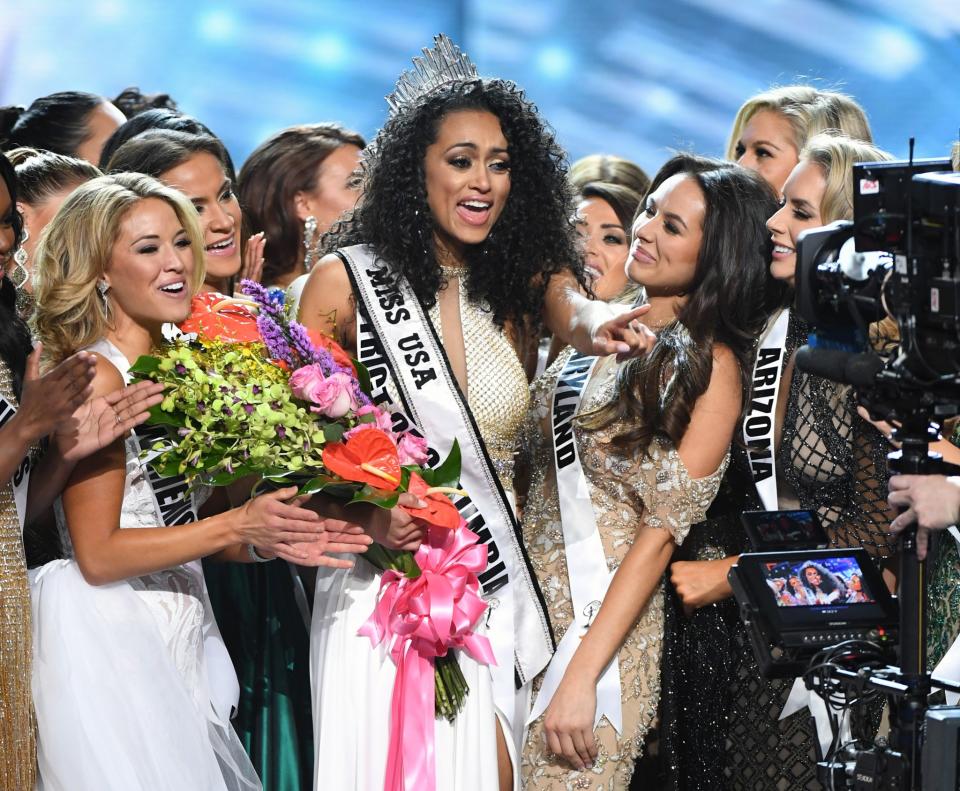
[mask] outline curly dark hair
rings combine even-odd
[[[807,569],[813,568],[820,577],[821,581],[820,589],[825,593],[830,593],[835,590],[840,591],[841,599],[847,595],[847,588],[842,579],[836,574],[829,570],[821,564],[813,561],[808,561],[799,569],[798,574],[803,585],[811,592],[815,592],[815,588],[806,576]]]
[[[511,167],[511,187],[504,210],[485,242],[466,248],[467,277],[466,286],[469,297],[488,304],[499,327],[509,321],[539,329],[546,287],[551,276],[567,269],[584,285],[583,266],[573,222],[574,203],[566,177],[566,159],[552,132],[520,89],[511,82],[495,79],[477,79],[450,84],[434,91],[412,107],[402,109],[388,120],[365,153],[363,168],[363,194],[360,205],[323,239],[326,253],[352,244],[369,243],[378,256],[391,263],[395,277],[405,276],[420,301],[427,307],[434,305],[443,282],[434,246],[434,222],[427,203],[424,162],[427,147],[436,140],[440,123],[448,113],[465,110],[488,111],[498,118],[508,145]]]
[[[27,358],[32,348],[32,342],[28,328],[18,314],[16,308],[16,288],[0,267],[0,359],[6,364],[12,376],[14,394],[19,398],[21,394]],[[0,178],[4,183],[9,194],[10,204],[7,216],[0,218],[0,222],[9,222],[13,231],[13,250],[21,243],[23,238],[23,224],[22,217],[16,207],[18,195],[16,174],[14,168],[4,154],[0,152]]]
[[[628,451],[645,451],[656,434],[666,435],[677,447],[688,426],[696,400],[706,391],[713,371],[713,345],[720,342],[731,349],[739,365],[745,409],[750,385],[750,368],[755,342],[766,322],[766,289],[771,251],[770,235],[765,224],[779,204],[771,188],[755,173],[734,164],[681,153],[668,160],[655,177],[650,188],[651,193],[673,175],[684,174],[696,182],[706,201],[702,240],[693,279],[687,289],[688,297],[674,321],[661,331],[650,353],[627,362],[620,370],[616,399],[581,418],[582,425],[593,430],[623,419],[629,427],[614,440]]]

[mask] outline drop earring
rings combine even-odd
[[[18,290],[22,289],[30,278],[30,273],[26,266],[28,258],[28,254],[23,244],[30,238],[28,230],[24,227],[20,244],[15,251],[13,256],[14,266],[10,274],[10,278],[14,285]]]
[[[105,316],[107,316],[109,312],[108,292],[110,288],[106,281],[100,280],[97,285],[97,290],[100,296],[102,303],[102,308]]]
[[[310,273],[316,256],[315,239],[317,235],[317,230],[318,224],[315,216],[310,215],[304,219],[304,228],[303,243],[305,252],[303,264],[305,272]]]

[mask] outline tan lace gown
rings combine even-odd
[[[36,749],[31,700],[31,604],[21,531],[16,509],[12,481],[2,481],[0,485],[0,791],[30,791],[35,783]],[[10,403],[16,403],[9,368],[0,360],[0,392]]]
[[[609,569],[615,571],[625,556],[642,521],[646,529],[669,529],[678,545],[684,540],[691,525],[701,521],[716,494],[730,456],[708,478],[690,479],[678,454],[666,438],[656,438],[646,453],[637,458],[626,458],[611,447],[609,440],[623,429],[620,423],[595,432],[574,428],[578,450],[591,495]],[[542,716],[532,724],[525,743],[521,763],[524,791],[547,789],[627,789],[646,735],[654,721],[658,707],[661,646],[664,620],[662,583],[656,589],[619,651],[624,731],[619,735],[604,718],[595,731],[599,752],[594,768],[579,772],[562,758],[554,756],[546,747]],[[524,539],[547,604],[556,639],[559,643],[573,618],[557,492],[548,413],[557,378],[572,351],[566,350],[531,387],[532,401],[524,443],[533,477],[522,524]],[[600,362],[585,390],[580,412],[594,408],[613,397],[617,365],[612,358]],[[542,675],[533,684],[538,692]]]

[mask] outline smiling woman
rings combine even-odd
[[[319,563],[328,537],[316,513],[302,508],[293,488],[258,496],[240,507],[224,511],[176,476],[161,478],[141,459],[155,432],[141,428],[79,461],[64,489],[56,518],[67,558],[38,568],[31,576],[36,654],[35,692],[41,785],[54,791],[152,791],[187,788],[256,791],[261,785],[229,721],[239,694],[236,676],[212,614],[199,558],[210,556],[243,563],[278,556]],[[145,175],[129,173],[99,177],[78,188],[64,203],[48,227],[38,250],[38,308],[34,324],[52,363],[82,348],[95,356],[94,395],[113,390],[124,382],[134,361],[160,344],[164,324],[182,322],[190,312],[192,295],[203,280],[202,235],[194,208],[182,194]],[[321,552],[312,560],[291,544]],[[108,668],[123,668],[103,685]]]
[[[871,130],[863,109],[850,97],[838,92],[819,90],[810,86],[793,85],[773,88],[749,98],[741,107],[734,121],[727,149],[727,158],[756,171],[779,193],[792,169],[797,164],[800,152],[808,140],[816,134],[830,130],[839,131],[853,138],[868,142],[872,141]]]
[[[136,136],[118,148],[107,165],[108,172],[139,172],[155,177],[186,195],[198,212],[203,235],[206,271],[202,290],[229,294],[232,280],[241,268],[240,238],[242,213],[227,171],[226,151],[217,139],[207,135],[197,135],[169,130],[151,130]]]
[[[452,724],[440,719],[434,725],[436,787],[471,791],[507,789],[520,781],[518,756],[530,681],[550,657],[551,639],[541,599],[517,531],[513,503],[514,452],[527,404],[527,381],[520,360],[545,323],[566,343],[608,354],[627,349],[589,327],[628,325],[633,313],[606,323],[611,310],[582,296],[583,264],[576,244],[572,200],[561,151],[548,127],[518,87],[500,79],[483,79],[456,46],[442,35],[388,100],[392,114],[363,158],[363,199],[326,240],[329,253],[314,267],[300,301],[300,320],[309,327],[333,335],[376,374],[378,403],[388,403],[422,429],[442,459],[457,440],[463,456],[462,481],[472,503],[468,519],[482,519],[490,566],[480,577],[489,609],[479,628],[490,636],[498,662],[490,669],[462,655],[459,662],[471,689],[464,708]],[[311,631],[317,754],[315,788],[366,789],[383,784],[390,736],[390,700],[397,671],[390,659],[374,653],[356,631],[375,604],[380,581],[375,569],[359,564],[347,573],[319,574]],[[639,331],[628,330],[634,346],[649,339]]]

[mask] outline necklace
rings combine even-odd
[[[467,269],[467,265],[449,265],[440,263],[440,266],[443,277],[448,280],[455,278],[462,279],[466,277]]]

